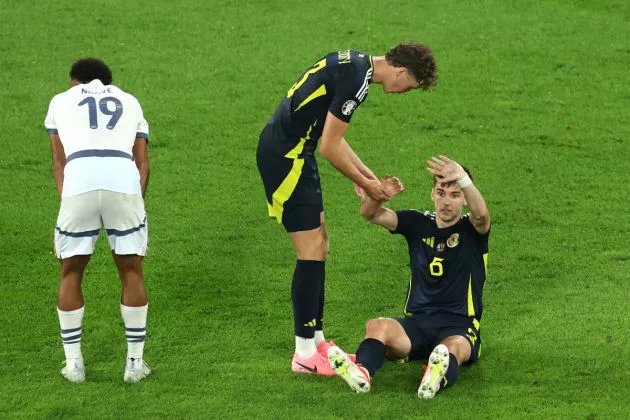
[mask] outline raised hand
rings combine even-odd
[[[443,155],[438,156],[440,157],[432,157],[427,162],[428,167],[426,169],[435,176],[437,177],[439,182],[442,183],[459,182],[469,177],[461,165],[454,161]]]
[[[385,188],[390,194],[390,199],[394,197],[405,190],[403,185],[399,178],[392,176],[386,175],[381,181]]]
[[[367,195],[374,200],[381,202],[387,201],[391,198],[391,194],[386,188],[381,181],[377,180],[369,180],[364,189]]]

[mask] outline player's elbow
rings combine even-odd
[[[149,173],[150,169],[149,161],[148,156],[142,155],[137,155],[139,156],[134,156],[134,160],[136,164],[136,166],[141,174],[144,173]]]
[[[330,160],[331,153],[331,149],[330,145],[326,142],[322,142],[319,149],[319,154],[323,157],[328,160]]]
[[[375,213],[369,211],[364,207],[362,206],[360,210],[360,213],[361,215],[366,221],[371,222],[372,222],[375,216]]]
[[[59,154],[54,154],[52,160],[53,170],[58,171],[63,171],[65,167],[66,159],[66,157]]]
[[[486,211],[481,214],[475,216],[473,220],[473,223],[477,230],[478,231],[483,234],[487,233],[490,227],[490,220],[489,213]]]
[[[337,137],[329,135],[325,135],[321,137],[320,142],[319,152],[321,156],[330,161],[334,154],[337,153],[341,143],[342,137]]]

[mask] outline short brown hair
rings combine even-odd
[[[386,55],[386,61],[395,67],[405,67],[412,73],[414,77],[420,84],[423,90],[427,90],[437,83],[437,78],[435,60],[430,49],[426,46],[422,44],[413,42],[402,43],[391,49]]]

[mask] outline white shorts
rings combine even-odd
[[[101,228],[105,229],[110,247],[116,255],[146,255],[148,239],[148,225],[143,198],[139,195],[122,193],[104,190],[96,190],[74,196],[62,198],[60,210],[55,231],[55,250],[57,258],[64,259],[78,255],[92,255]]]

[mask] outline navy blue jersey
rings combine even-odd
[[[290,88],[263,131],[266,135],[260,137],[264,147],[283,157],[292,150],[303,156],[312,156],[322,133],[327,113],[330,112],[344,122],[349,122],[354,112],[367,96],[373,70],[372,58],[368,55],[354,50],[335,51],[321,58],[300,76]]]
[[[480,322],[482,314],[482,294],[486,276],[489,232],[483,235],[477,232],[471,222],[468,214],[463,216],[455,225],[441,229],[437,226],[434,213],[426,212],[422,213],[415,210],[397,211],[398,223],[395,233],[404,235],[408,244],[410,260],[411,278],[405,306],[405,315],[447,313],[474,318]]]

